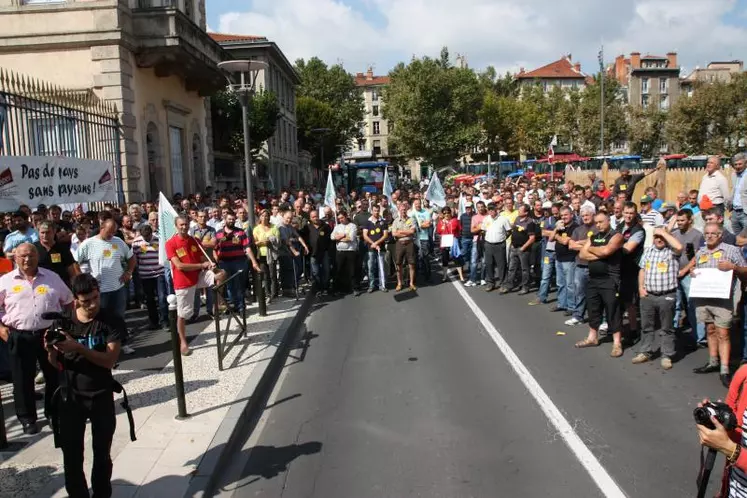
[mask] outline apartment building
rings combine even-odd
[[[213,173],[212,142],[208,95],[225,86],[225,79],[216,65],[228,55],[206,32],[205,0],[0,0],[0,67],[98,99],[117,110],[119,123],[117,157],[111,159],[119,165],[125,199],[132,201],[154,199],[160,190],[168,195],[193,192],[210,184]],[[48,136],[68,138],[71,144],[82,144],[90,140],[82,123],[71,117],[46,123]],[[41,137],[39,147],[32,147],[21,155],[60,154],[60,149],[43,144],[47,138]],[[82,148],[63,152],[72,155],[80,154]]]
[[[696,82],[708,83],[719,82],[728,83],[734,75],[741,74],[744,70],[744,66],[743,61],[736,60],[731,61],[711,62],[704,68],[697,67],[687,76],[680,81],[681,95],[692,96]]]
[[[357,73],[355,77],[355,85],[363,91],[365,109],[365,113],[361,131],[362,138],[355,144],[351,153],[352,158],[358,160],[366,160],[387,159],[393,154],[388,145],[388,137],[394,126],[383,117],[383,109],[382,90],[389,82],[389,76],[375,76],[370,66],[366,73]]]
[[[519,82],[521,86],[535,85],[540,84],[546,93],[552,90],[556,86],[566,90],[575,89],[581,90],[592,81],[590,77],[581,71],[581,63],[572,61],[572,54],[563,55],[560,59],[546,65],[530,71],[526,71],[523,66],[515,77]]]
[[[619,54],[609,72],[614,76],[621,85],[623,96],[626,102],[636,106],[656,105],[663,110],[668,110],[674,104],[681,94],[679,77],[681,69],[678,63],[676,52],[670,52],[663,56],[647,54],[642,56],[640,52],[632,52],[628,58]]]
[[[277,97],[280,110],[280,116],[274,136],[264,144],[257,162],[256,179],[267,187],[278,188],[292,184],[298,186],[311,181],[312,173],[309,165],[304,161],[299,161],[296,114],[296,100],[295,89],[301,80],[293,67],[277,44],[261,36],[239,35],[216,33],[210,33],[210,37],[221,45],[228,53],[231,59],[264,61],[268,67],[257,74],[256,88],[273,92]],[[219,168],[222,180],[237,184],[241,166],[230,160],[226,168]]]

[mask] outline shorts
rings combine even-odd
[[[620,332],[622,329],[622,314],[619,297],[619,290],[620,284],[615,278],[599,278],[593,277],[588,280],[586,295],[590,329],[598,330],[605,316],[608,324],[608,329],[610,333]]]
[[[397,241],[395,247],[395,264],[399,266],[403,264],[406,260],[408,265],[416,265],[416,259],[414,243],[411,239],[410,241]]]
[[[730,329],[733,319],[733,303],[731,299],[727,300],[721,299],[709,299],[698,298],[694,299],[696,319],[698,323],[713,323],[717,328]]]
[[[190,319],[194,314],[194,303],[196,290],[206,288],[214,285],[215,281],[215,275],[213,271],[209,270],[204,270],[199,273],[197,284],[191,287],[180,289],[175,289],[177,309],[177,317],[185,319]]]

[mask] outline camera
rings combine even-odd
[[[72,323],[70,318],[59,312],[45,312],[41,314],[41,318],[45,320],[54,320],[55,322],[51,328],[47,331],[46,340],[47,345],[52,346],[58,343],[67,340],[63,332],[63,331],[71,329]]]
[[[720,402],[706,402],[703,406],[695,408],[693,414],[696,424],[704,426],[712,430],[716,428],[710,417],[715,417],[724,427],[728,432],[733,430],[738,426],[736,416],[732,410],[727,404]]]

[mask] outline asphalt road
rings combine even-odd
[[[223,496],[351,498],[384,497],[585,497],[614,496],[601,490],[525,386],[511,365],[452,283],[420,287],[416,293],[378,293],[320,303],[306,320],[305,349],[293,350],[258,425],[222,475]],[[480,288],[466,290],[585,445],[627,497],[694,496],[699,452],[691,411],[699,399],[726,395],[716,376],[695,376],[690,370],[706,359],[704,350],[688,355],[666,373],[655,363],[631,365],[632,352],[628,350],[621,360],[609,358],[609,343],[595,349],[575,350],[572,343],[586,335],[583,327],[567,328],[563,317],[544,307],[528,307],[529,296],[486,294]],[[723,465],[719,458],[711,482],[717,482]]]

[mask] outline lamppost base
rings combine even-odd
[[[187,420],[191,418],[191,415],[187,414],[183,415],[177,415],[176,414],[175,419],[180,421],[185,420]]]

